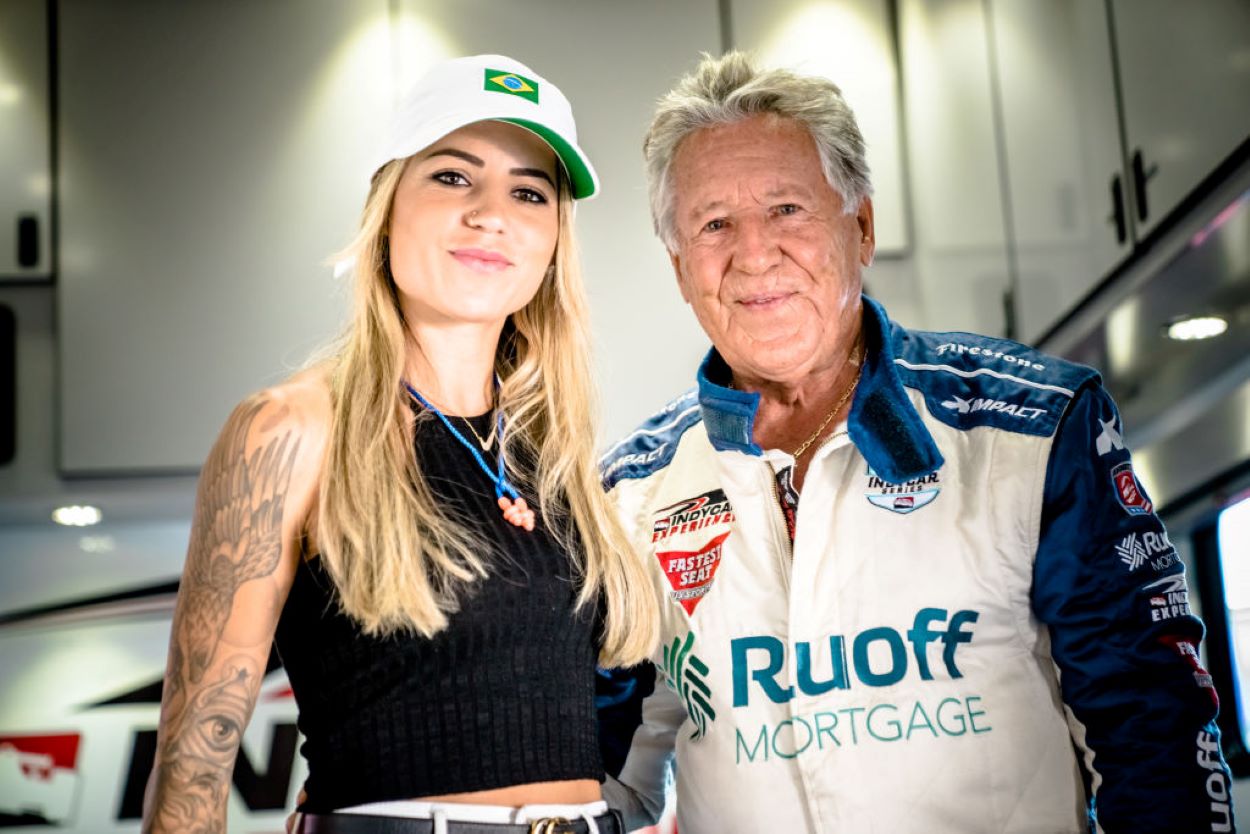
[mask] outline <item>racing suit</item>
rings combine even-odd
[[[1115,407],[1093,370],[1012,343],[968,334],[917,332],[891,323],[876,302],[864,299],[865,365],[847,422],[813,453],[790,536],[779,501],[777,474],[793,464],[790,454],[756,446],[752,428],[758,396],[728,388],[729,370],[714,350],[701,365],[697,388],[674,401],[604,456],[603,478],[662,599],[662,646],[646,669],[602,673],[601,723],[610,778],[604,793],[637,826],[653,820],[663,806],[669,765],[675,754],[678,827],[682,834],[734,831],[839,832],[1147,832],[1232,831],[1231,778],[1220,751],[1215,692],[1195,650],[1204,630],[1189,608],[1184,567],[1133,470]]]

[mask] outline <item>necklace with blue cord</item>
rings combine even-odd
[[[503,443],[499,444],[495,471],[490,467],[480,453],[441,411],[405,380],[403,384],[410,395],[427,410],[436,416],[459,443],[468,450],[479,467],[494,484],[497,502],[507,522],[531,532],[535,524],[535,513],[506,477],[503,453]],[[503,411],[497,411],[494,432],[498,437],[503,438]],[[496,389],[499,383],[496,377]]]

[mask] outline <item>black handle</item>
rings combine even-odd
[[[1146,193],[1147,181],[1158,172],[1158,165],[1152,164],[1147,169],[1140,148],[1134,152],[1131,163],[1138,218],[1142,222],[1146,221],[1148,214],[1148,203]]]
[[[38,235],[38,218],[34,215],[22,215],[17,218],[17,262],[20,267],[33,267],[37,265],[39,260]]]
[[[1111,186],[1111,194],[1113,210],[1110,218],[1114,223],[1116,231],[1116,239],[1119,244],[1124,244],[1127,239],[1127,226],[1124,208],[1124,197],[1121,177],[1118,173],[1112,177]]]

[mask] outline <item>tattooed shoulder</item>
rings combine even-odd
[[[241,588],[247,584],[273,575],[282,558],[284,541],[290,537],[290,526],[284,528],[284,517],[301,444],[301,433],[288,404],[262,394],[245,400],[230,417],[201,474],[191,538],[181,592],[184,597],[174,635],[181,647],[191,683],[200,682],[214,655]]]

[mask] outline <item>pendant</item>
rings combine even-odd
[[[523,497],[518,497],[514,502],[505,496],[498,499],[498,505],[503,512],[504,518],[512,524],[523,528],[527,531],[533,531],[535,524],[535,512],[529,508]]]

